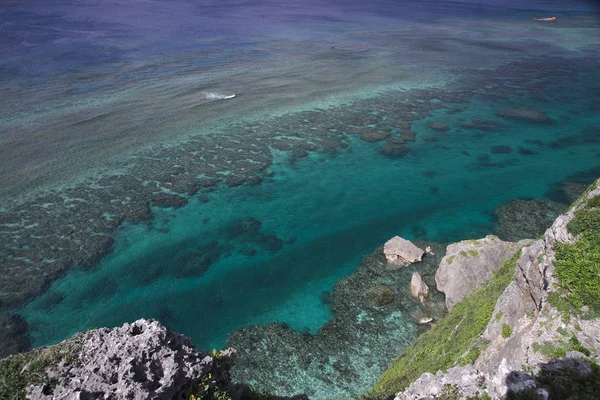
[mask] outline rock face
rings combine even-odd
[[[51,394],[43,386],[30,386],[29,397],[33,399],[82,399],[86,398],[135,399],[165,399],[186,398],[190,395],[192,388],[204,376],[210,372],[212,381],[228,380],[227,368],[217,369],[215,359],[206,353],[197,351],[187,337],[170,331],[155,320],[141,320],[111,329],[103,328],[87,334],[75,363],[67,366],[59,365],[47,372],[49,377],[55,377],[58,381]],[[229,348],[218,355],[219,360],[228,363],[235,354],[235,350]]]
[[[421,261],[424,253],[424,251],[409,241],[398,236],[395,236],[384,244],[384,253],[388,262],[393,266],[400,267],[409,264]]]
[[[446,250],[446,255],[442,260],[435,276],[437,289],[446,295],[446,305],[449,310],[467,295],[472,293],[486,281],[492,277],[493,271],[499,268],[502,263],[513,255],[515,251],[531,241],[514,243],[501,241],[497,236],[490,235],[482,239],[463,241],[449,245]]]
[[[415,271],[411,277],[410,288],[410,293],[413,298],[417,299],[423,303],[425,299],[429,294],[429,288],[422,278],[420,274]]]
[[[561,371],[565,371],[561,378],[569,382],[572,376],[591,376],[590,360],[599,362],[600,342],[597,335],[600,330],[600,319],[571,313],[567,316],[556,308],[548,297],[559,289],[554,275],[556,256],[555,245],[572,243],[576,240],[566,228],[581,205],[580,201],[564,214],[559,216],[541,239],[524,248],[515,266],[515,280],[508,285],[497,301],[492,316],[482,336],[489,344],[479,355],[472,365],[457,367],[435,374],[424,374],[407,388],[396,396],[396,400],[430,398],[442,395],[444,389],[453,388],[453,398],[464,398],[475,395],[480,396],[484,392],[493,399],[504,399],[507,393],[527,391],[537,393],[540,399],[548,399],[548,390],[539,387],[531,375],[523,370],[555,376]],[[586,195],[587,199],[600,196],[600,179]],[[570,348],[577,348],[590,354],[586,359],[579,351],[566,351]],[[566,358],[553,360],[560,351],[566,352]],[[508,334],[503,328],[509,326]]]

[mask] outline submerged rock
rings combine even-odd
[[[408,153],[409,149],[404,146],[404,140],[400,138],[393,138],[388,141],[381,149],[380,151],[384,156],[392,158],[398,158],[402,157]]]
[[[11,354],[27,351],[30,347],[28,331],[28,324],[22,316],[15,314],[4,312],[0,312],[0,359]]]
[[[496,114],[501,117],[507,119],[523,120],[534,123],[550,123],[554,121],[544,112],[539,110],[528,108],[511,108],[498,111]]]
[[[460,123],[463,128],[479,130],[486,131],[498,131],[504,129],[505,125],[497,121],[481,120],[472,120],[474,121]]]
[[[439,122],[433,122],[429,124],[428,123],[429,128],[430,128],[436,131],[441,131],[441,132],[449,130],[450,128],[449,126]]]
[[[390,286],[385,284],[378,284],[369,288],[365,293],[369,302],[370,303],[376,306],[382,306],[391,303],[394,299],[394,295],[392,290]]]
[[[388,262],[393,266],[400,267],[409,264],[421,261],[424,254],[423,250],[416,246],[411,242],[398,236],[395,236],[384,244],[384,253]]]
[[[386,131],[376,130],[367,130],[369,131],[362,132],[360,135],[360,139],[364,140],[364,141],[372,143],[385,140],[390,137],[390,133]]]
[[[515,251],[531,241],[527,240],[517,243],[504,242],[495,236],[490,235],[482,239],[463,241],[449,245],[446,250],[446,254],[440,263],[435,278],[437,289],[445,294],[447,308],[450,310],[466,296],[472,293],[493,276],[493,271],[499,268],[502,263],[513,255]]]

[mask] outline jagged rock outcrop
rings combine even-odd
[[[397,236],[396,236],[386,242],[384,246],[384,253],[389,264],[393,267],[400,267],[409,264],[421,261],[424,254],[423,250],[416,246],[410,241]]]
[[[423,303],[429,294],[429,288],[427,284],[423,280],[420,274],[416,270],[411,277],[410,288],[410,293],[412,297],[418,300]]]
[[[450,311],[454,305],[459,302],[467,295],[472,293],[493,276],[493,271],[497,270],[504,261],[512,256],[516,250],[531,242],[529,241],[521,241],[517,243],[506,242],[493,235],[489,235],[482,239],[463,241],[449,245],[446,250],[446,254],[440,264],[435,277],[437,289],[445,294],[447,307]]]
[[[104,328],[85,334],[80,351],[75,356],[75,361],[68,365],[62,364],[50,366],[46,371],[48,378],[56,380],[56,385],[50,391],[46,385],[31,385],[28,390],[28,398],[41,400],[62,399],[168,399],[187,398],[203,376],[210,374],[210,382],[229,382],[228,368],[236,350],[228,349],[212,355],[197,351],[187,337],[168,330],[157,321],[141,319],[133,323],[110,329]]]
[[[548,373],[564,369],[567,383],[573,374],[584,376],[591,374],[590,361],[598,362],[600,350],[600,318],[588,318],[576,313],[567,315],[557,309],[548,298],[559,289],[555,275],[556,243],[572,244],[576,239],[566,227],[586,200],[600,195],[600,179],[583,198],[564,214],[559,216],[541,239],[524,248],[515,266],[515,279],[506,288],[497,301],[491,318],[483,334],[483,339],[489,341],[489,345],[481,351],[473,365],[452,368],[444,373],[424,374],[398,395],[395,399],[428,399],[439,395],[452,386],[454,398],[466,398],[473,395],[475,389],[487,394],[493,399],[501,399],[509,392],[529,391],[547,399],[547,389],[537,387],[536,381],[528,371]],[[586,360],[580,352],[567,350],[577,348],[590,354]],[[566,354],[566,358],[556,360],[557,354]]]

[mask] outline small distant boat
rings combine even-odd
[[[559,19],[555,16],[551,16],[553,17],[543,17],[533,18],[534,21],[551,22],[555,22]]]

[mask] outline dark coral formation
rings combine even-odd
[[[497,114],[499,116],[506,119],[510,119],[521,120],[533,123],[537,123],[546,124],[554,121],[543,111],[530,108],[511,108],[498,111]]]
[[[465,122],[461,123],[461,127],[468,129],[471,129],[485,131],[490,131],[490,132],[503,130],[505,127],[505,125],[501,123],[496,121],[484,120],[472,120],[474,121]]]
[[[315,335],[299,333],[284,325],[275,323],[264,326],[250,326],[231,333],[228,344],[238,349],[238,359],[232,371],[232,376],[236,381],[250,383],[256,390],[282,395],[305,393],[310,397],[346,398],[360,393],[365,387],[369,387],[393,358],[403,350],[419,332],[418,324],[430,317],[437,318],[444,312],[443,296],[435,291],[423,305],[409,296],[409,286],[412,274],[416,269],[433,289],[435,269],[444,253],[444,245],[416,242],[422,249],[431,244],[436,256],[426,255],[423,262],[401,269],[389,270],[382,247],[364,258],[363,264],[350,276],[338,282],[331,294],[323,298],[330,304],[334,317]]]
[[[29,339],[27,333],[27,322],[19,315],[4,312],[0,312],[0,359],[11,354],[27,351],[30,347]]]
[[[496,215],[498,219],[497,232],[498,236],[503,240],[508,241],[518,241],[524,239],[538,237],[544,233],[546,229],[550,227],[554,221],[568,206],[565,204],[549,200],[534,199],[536,200],[514,199],[507,204],[501,206],[496,209]]]
[[[279,251],[284,246],[284,241],[272,233],[265,233],[261,231],[262,222],[256,218],[250,217],[243,218],[234,223],[229,232],[231,238],[239,239],[250,244],[255,244],[272,253]],[[257,250],[251,246],[249,247],[245,247],[243,251],[245,254],[252,253],[256,254]]]

